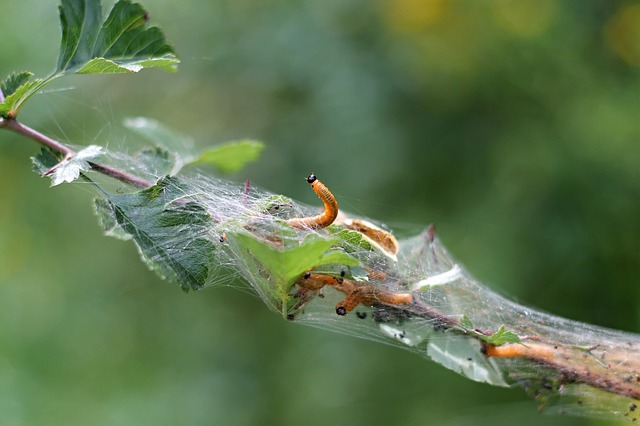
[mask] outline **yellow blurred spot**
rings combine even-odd
[[[611,18],[606,27],[605,32],[608,41],[615,53],[630,65],[640,67],[640,3],[636,3],[621,9]]]
[[[404,32],[408,33],[417,32],[437,21],[442,15],[446,5],[444,0],[383,0],[381,4],[382,8],[383,17],[390,29],[397,32]]]
[[[508,32],[517,36],[528,38],[537,36],[545,32],[550,26],[556,14],[556,0],[497,0],[492,3],[493,7],[493,12],[497,22]]]

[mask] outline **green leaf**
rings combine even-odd
[[[278,217],[287,217],[293,208],[294,204],[291,198],[281,195],[276,195],[274,194],[257,200],[251,210],[260,214],[267,214]]]
[[[154,176],[159,176],[174,175],[173,171],[175,163],[173,159],[173,155],[166,149],[159,147],[153,148],[146,148],[135,155],[135,159],[141,169]]]
[[[103,149],[95,145],[90,145],[77,152],[71,157],[65,158],[61,160],[48,148],[42,148],[40,154],[31,158],[34,165],[33,170],[42,176],[48,176],[52,178],[52,182],[51,186],[56,186],[64,182],[71,183],[79,177],[81,172],[91,169],[90,162],[103,154]]]
[[[192,139],[179,133],[160,122],[154,119],[143,117],[132,117],[124,120],[123,125],[130,130],[146,139],[153,144],[164,149],[168,154],[166,159],[171,165],[166,174],[174,175],[178,173],[184,165],[192,161],[195,157],[193,150],[194,143]]]
[[[152,187],[133,194],[114,194],[104,193],[107,202],[97,202],[96,209],[107,234],[121,238],[128,234],[136,244],[143,259],[151,269],[167,280],[180,284],[184,290],[201,288],[211,280],[216,270],[212,262],[215,249],[214,243],[210,240],[211,218],[203,206],[185,197],[188,190],[177,178],[164,178]]]
[[[355,231],[347,229],[339,228],[335,228],[340,230],[333,235],[339,238],[345,243],[340,245],[345,248],[345,250],[352,252],[365,250],[366,251],[372,251],[373,247],[369,241],[365,239],[362,233]]]
[[[257,159],[264,148],[264,144],[258,141],[250,140],[233,141],[211,147],[199,155],[195,154],[193,149],[194,143],[192,139],[151,118],[137,117],[126,119],[123,124],[129,129],[155,144],[167,149],[171,154],[171,159],[175,162],[170,174],[176,174],[183,166],[191,164],[211,164],[223,173],[235,172],[241,169],[248,163]]]
[[[474,327],[470,319],[465,315],[463,315],[460,321],[462,327],[468,331],[474,331]]]
[[[521,343],[520,337],[516,334],[510,331],[507,331],[503,323],[496,332],[491,335],[487,335],[476,330],[471,320],[464,314],[460,320],[460,326],[463,331],[474,335],[483,341],[494,346],[498,346],[509,343]]]
[[[230,142],[212,147],[203,152],[198,158],[191,162],[194,164],[209,164],[215,166],[221,173],[230,173],[235,172],[241,169],[248,163],[257,160],[260,154],[264,148],[264,144],[258,141],[250,140],[240,140]]]
[[[36,91],[37,91],[42,82],[41,78],[33,81],[29,81],[33,74],[29,72],[23,71],[21,72],[10,74],[0,85],[5,98],[4,102],[0,103],[0,116],[7,118],[11,116],[15,117],[19,111],[22,100],[32,95]]]
[[[92,47],[95,43],[102,21],[102,9],[99,1],[85,0],[63,0],[59,7],[60,21],[62,29],[62,36],[59,56],[58,59],[57,71],[62,71],[75,67],[79,67],[93,58],[92,53]]]
[[[48,171],[47,175],[51,175],[52,179],[51,186],[56,186],[64,182],[70,183],[79,178],[81,172],[89,170],[91,168],[90,161],[97,159],[103,152],[102,147],[91,145],[79,151],[72,158],[66,158]]]
[[[39,153],[31,158],[33,165],[33,171],[38,174],[42,176],[57,164],[59,163],[60,159],[48,148],[42,147]]]
[[[339,241],[334,238],[327,239],[314,234],[308,234],[298,246],[287,248],[275,245],[271,242],[257,238],[253,235],[242,232],[238,232],[227,236],[237,242],[243,247],[246,254],[253,257],[272,278],[270,283],[273,287],[269,292],[275,297],[284,302],[292,285],[299,276],[309,269],[328,264],[341,264],[347,266],[355,266],[359,264],[358,260],[341,250],[330,250]]]
[[[490,336],[484,336],[483,339],[486,342],[495,346],[498,346],[509,343],[520,343],[520,339],[518,335],[512,332],[505,329],[505,325],[503,323],[495,333]]]
[[[2,89],[5,96],[4,102],[0,103],[0,116],[7,118],[16,116],[26,101],[45,86],[61,76],[71,73],[88,74],[121,73],[137,72],[146,68],[158,68],[170,71],[175,71],[179,62],[172,47],[167,44],[163,32],[156,27],[148,27],[147,22],[148,15],[141,5],[122,0],[117,2],[104,22],[102,16],[102,7],[99,0],[62,0],[59,8],[62,31],[62,38],[56,70],[46,78],[29,81],[32,73],[24,72],[13,73],[2,82]]]
[[[176,70],[176,60],[171,58],[161,57],[163,58],[154,58],[137,60],[131,60],[127,62],[116,62],[116,61],[103,58],[94,58],[75,73],[79,74],[95,74],[118,73],[126,73],[137,72],[145,68],[158,68],[173,72]]]
[[[98,0],[62,0],[59,10],[62,29],[62,38],[56,73],[107,73],[136,72],[146,68],[159,68],[174,72],[179,62],[172,47],[167,44],[161,30],[155,27],[147,27],[148,15],[141,5],[125,0],[121,0],[115,4],[106,20],[102,23],[102,8]]]
[[[170,151],[178,150],[182,154],[191,153],[194,144],[191,138],[180,134],[162,123],[154,119],[145,117],[130,117],[123,120],[123,125],[128,129],[136,133],[156,145],[163,147]]]
[[[113,205],[111,204],[105,199],[99,198],[95,200],[94,208],[95,206],[95,213],[99,218],[100,223],[104,230],[105,235],[126,241],[132,239],[132,235],[126,232],[118,222],[114,213]]]
[[[0,83],[0,87],[5,97],[9,96],[16,92],[17,89],[27,83],[33,75],[33,73],[26,71],[22,71],[20,72],[13,72],[8,76]]]

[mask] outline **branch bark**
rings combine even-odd
[[[15,119],[9,118],[0,118],[0,128],[5,128],[35,141],[47,147],[53,151],[63,156],[63,160],[73,157],[76,153],[75,151],[61,143],[19,122]],[[116,179],[120,181],[141,189],[148,188],[154,184],[141,178],[109,166],[90,162],[91,167],[95,171]]]

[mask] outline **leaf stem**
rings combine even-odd
[[[14,119],[0,118],[0,128],[5,128],[32,139],[67,158],[74,156],[76,152],[63,144],[21,123]],[[152,186],[153,184],[141,178],[109,166],[90,162],[90,164],[93,170],[116,179],[120,181],[131,185],[137,188],[147,188]]]

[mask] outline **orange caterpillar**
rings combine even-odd
[[[391,305],[406,305],[411,303],[414,297],[409,293],[395,293],[368,285],[361,285],[356,281],[343,278],[345,274],[343,270],[339,278],[326,275],[312,273],[308,271],[301,276],[296,282],[299,288],[296,298],[303,299],[309,291],[317,291],[326,286],[331,286],[344,293],[347,297],[336,305],[336,313],[342,316],[353,310],[360,304],[371,306],[380,303]],[[290,219],[286,222],[293,227],[300,229],[320,229],[331,225],[336,219],[338,215],[338,203],[333,195],[326,186],[319,181],[315,175],[311,174],[306,179],[318,196],[324,203],[324,213],[314,216]],[[398,249],[397,243],[393,235],[377,228],[373,225],[363,221],[350,220],[342,225],[361,234],[394,259]],[[385,274],[370,270],[370,274],[374,279],[384,277]]]
[[[325,185],[317,179],[316,175],[312,174],[305,178],[314,191],[323,202],[325,209],[323,213],[315,216],[300,218],[296,218],[288,220],[287,223],[293,227],[300,229],[317,229],[324,228],[332,224],[338,215],[338,205],[337,201],[333,195]]]
[[[361,285],[356,281],[343,278],[345,272],[343,271],[340,278],[308,272],[305,273],[295,282],[301,289],[315,291],[319,290],[326,286],[331,286],[344,293],[346,297],[336,305],[336,313],[342,316],[353,310],[360,304],[367,306],[372,306],[379,303],[391,305],[407,305],[411,303],[414,297],[409,293],[396,293],[367,285]]]

